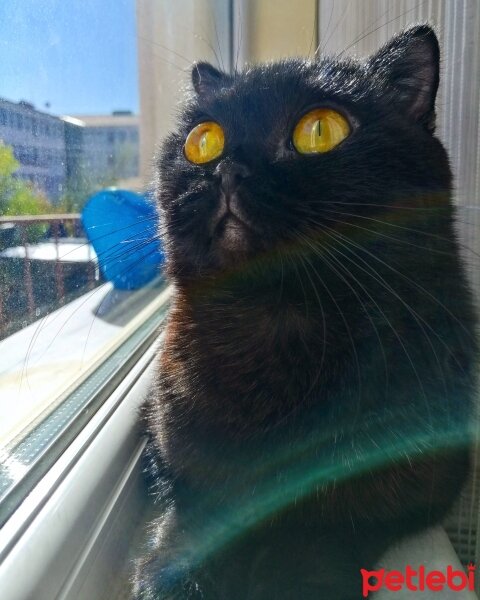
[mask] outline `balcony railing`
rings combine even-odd
[[[24,216],[0,216],[0,339],[12,333],[98,285],[100,281],[96,256],[84,233],[79,214],[63,214]]]

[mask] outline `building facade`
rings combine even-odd
[[[0,98],[0,139],[4,144],[12,147],[20,166],[16,176],[29,182],[54,204],[65,192],[80,191],[86,192],[121,181],[132,181],[139,176],[139,142],[138,117],[127,111],[118,111],[108,115],[69,116],[59,117],[39,111],[27,102],[16,103]]]
[[[37,189],[42,192],[52,201],[57,200],[63,193],[66,180],[66,149],[64,124],[62,120],[57,117],[37,110],[30,104],[26,102],[15,103],[0,98],[0,139],[5,144],[12,147],[16,158],[20,164],[20,168],[16,175],[29,182]]]
[[[67,131],[67,153],[69,157],[68,171],[74,176],[75,171],[84,173],[92,180],[100,184],[110,185],[114,182],[136,178],[139,171],[139,117],[128,111],[117,111],[109,115],[77,115],[73,117],[63,117],[68,124]]]

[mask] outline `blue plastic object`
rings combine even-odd
[[[101,191],[90,198],[83,209],[81,219],[88,238],[97,254],[100,270],[105,279],[112,282],[116,289],[130,290],[140,288],[152,280],[159,273],[164,257],[157,234],[158,228],[158,217],[153,204],[147,197],[127,190],[107,189]]]

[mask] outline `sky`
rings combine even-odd
[[[135,0],[0,0],[0,97],[14,101],[25,100],[33,103],[37,109],[60,115],[91,114],[108,114],[115,110],[131,110],[138,113],[137,51],[136,41]],[[50,103],[50,108],[45,108],[46,103]]]

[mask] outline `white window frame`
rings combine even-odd
[[[154,366],[153,361],[160,340],[156,340],[148,349],[44,477],[35,487],[3,527],[0,534],[0,594],[9,600],[43,600],[66,599],[111,600],[122,590],[113,591],[112,586],[120,583],[119,576],[127,559],[128,545],[135,531],[140,528],[148,496],[141,481],[141,455],[145,442],[138,430],[138,410],[148,393]],[[119,551],[118,544],[125,548]]]

